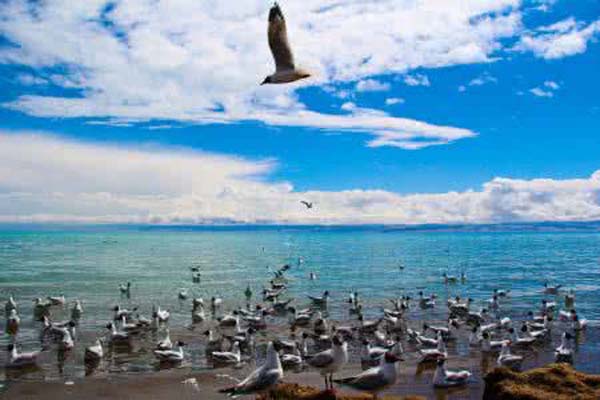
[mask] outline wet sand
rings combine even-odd
[[[214,373],[207,373],[195,374],[179,370],[174,371],[164,371],[140,376],[92,378],[67,384],[60,382],[19,382],[9,385],[0,396],[1,399],[46,400],[73,399],[88,399],[92,400],[109,399],[137,400],[160,399],[173,399],[182,400],[193,399],[214,400],[227,398],[217,392],[218,388],[226,386],[230,382],[226,379],[217,377]],[[480,399],[484,389],[480,385],[472,386],[467,390],[451,393],[432,393],[430,385],[418,384],[405,389],[395,388],[385,393],[394,394],[419,394],[428,398],[467,398]],[[301,374],[288,374],[284,380],[288,383],[298,383],[319,388],[322,383],[321,377],[315,371]],[[198,390],[190,384],[182,383],[187,379],[194,378],[198,384]],[[352,394],[352,390],[338,389],[340,392]]]

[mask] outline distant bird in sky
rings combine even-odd
[[[286,23],[281,9],[276,2],[269,11],[268,38],[269,45],[275,62],[276,70],[274,74],[267,76],[261,84],[279,84],[292,82],[309,77],[309,73],[295,66],[292,52],[288,41]]]
[[[303,200],[299,202],[307,207],[307,209],[311,209],[313,208],[313,204],[312,202],[308,202]]]

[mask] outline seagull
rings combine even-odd
[[[253,295],[253,293],[251,289],[250,284],[248,284],[246,289],[244,293],[245,297],[248,303],[251,299]]]
[[[5,331],[8,335],[15,336],[18,332],[20,324],[20,318],[18,314],[16,309],[12,309],[6,321]]]
[[[120,284],[119,287],[120,293],[123,295],[129,296],[131,292],[131,282],[127,282],[124,286],[124,284]]]
[[[564,332],[561,337],[561,342],[560,346],[555,349],[555,356],[556,362],[567,362],[572,363],[573,359],[573,350],[570,344],[570,340],[574,337],[568,332]]]
[[[110,322],[106,327],[111,331],[109,338],[111,344],[118,345],[131,345],[131,338],[129,334],[123,331],[118,331],[114,323]]]
[[[103,358],[104,353],[101,341],[97,339],[94,344],[86,348],[85,351],[84,359],[86,363],[93,363],[98,361]]]
[[[553,286],[548,284],[548,282],[545,282],[544,285],[544,293],[547,294],[553,295],[557,295],[560,289],[563,285],[561,284]]]
[[[361,358],[361,365],[365,370],[371,367],[375,367],[380,364],[380,360],[387,353],[387,349],[382,347],[371,347],[371,346],[368,340],[364,340],[360,356]]]
[[[354,389],[371,393],[374,399],[378,399],[378,393],[396,382],[397,378],[397,374],[396,363],[402,359],[390,352],[387,352],[384,357],[383,357],[379,366],[367,370],[353,377],[336,380],[333,381],[339,384],[350,387]]]
[[[471,372],[466,370],[454,371],[450,371],[446,370],[445,365],[445,360],[441,359],[437,361],[437,368],[434,375],[433,383],[435,387],[444,388],[459,386],[466,384],[471,376]]]
[[[211,353],[211,356],[216,363],[223,364],[240,364],[241,360],[240,344],[236,341],[233,345],[232,349],[228,352],[216,351]]]
[[[156,349],[157,350],[170,350],[173,348],[173,344],[170,338],[170,333],[169,329],[165,329],[165,335],[163,339],[157,342]]]
[[[19,353],[15,345],[13,344],[9,344],[8,349],[10,353],[8,361],[6,365],[7,368],[17,368],[28,367],[36,365],[37,361],[40,351],[29,352],[25,353]]]
[[[320,374],[325,378],[325,386],[332,389],[332,375],[348,362],[348,356],[347,343],[337,336],[334,336],[333,341],[333,345],[331,349],[323,351],[314,355],[305,357],[307,360],[307,364],[320,370]]]
[[[500,366],[505,366],[511,368],[518,368],[523,361],[523,357],[519,355],[515,355],[511,353],[510,349],[511,341],[503,341],[502,348],[497,360],[497,364]]]
[[[174,363],[178,363],[184,360],[184,356],[183,347],[185,344],[179,340],[177,343],[177,348],[173,350],[174,349],[168,350],[154,350],[153,353],[157,359],[161,362]]]
[[[17,308],[17,304],[12,295],[11,295],[7,301],[5,305],[5,314],[8,315],[10,314],[13,309],[16,310]]]
[[[302,351],[296,345],[292,353],[286,353],[281,356],[282,365],[286,368],[296,368],[302,365],[303,361],[302,356]]]
[[[200,323],[205,321],[206,317],[205,313],[204,308],[203,306],[194,306],[192,312],[192,322],[195,323]]]
[[[307,207],[307,209],[311,209],[313,208],[313,204],[312,202],[308,202],[303,200],[299,202]]]
[[[65,301],[65,296],[61,294],[60,296],[48,296],[47,298],[51,305],[53,306],[57,306],[64,305],[66,300]]]
[[[322,297],[311,296],[311,295],[308,296],[314,305],[322,306],[326,306],[328,302],[329,297],[330,295],[328,290],[324,291]]]
[[[76,300],[73,307],[71,311],[71,319],[75,321],[76,321],[80,320],[83,313],[83,308],[81,303],[80,300]]]
[[[265,363],[246,378],[235,386],[219,390],[219,392],[227,394],[231,397],[234,398],[245,395],[259,394],[266,392],[279,382],[280,379],[283,378],[283,371],[279,356],[275,350],[272,342],[269,342],[267,350],[267,355]]]
[[[288,40],[285,18],[278,4],[274,3],[269,13],[268,36],[269,45],[275,62],[276,70],[274,74],[267,76],[261,84],[281,84],[295,81],[309,77],[309,73],[300,69],[295,66],[291,49]]]

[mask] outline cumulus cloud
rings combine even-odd
[[[277,166],[276,160],[252,160],[217,154],[143,146],[125,148],[72,141],[37,133],[0,132],[0,222],[52,222],[171,223],[282,223],[353,224],[372,223],[395,224],[502,222],[558,220],[563,221],[600,219],[600,170],[589,178],[562,180],[545,179],[525,180],[497,178],[483,185],[479,191],[402,195],[384,190],[296,191],[291,183],[274,181],[269,178]],[[309,211],[298,202],[305,199],[315,202],[315,208]]]
[[[0,8],[0,33],[10,44],[0,48],[0,63],[27,65],[54,84],[71,90],[68,96],[24,93],[6,106],[40,117],[84,117],[111,122],[126,121],[130,123],[155,119],[202,123],[223,123],[252,120],[288,126],[306,126],[304,115],[311,115],[327,123],[323,128],[367,132],[374,131],[377,140],[381,131],[404,134],[388,126],[405,123],[382,113],[360,117],[361,126],[355,116],[341,117],[313,111],[303,100],[299,89],[307,86],[356,82],[384,74],[403,74],[418,68],[429,68],[491,61],[499,49],[501,40],[515,35],[520,28],[519,0],[463,1],[460,8],[451,3],[432,0],[408,3],[397,1],[358,2],[354,0],[310,0],[283,4],[297,63],[312,71],[313,77],[292,86],[258,86],[259,82],[273,69],[265,33],[269,2],[254,0],[237,2],[181,0],[172,2],[90,0],[86,1],[55,0],[40,2],[5,0]],[[423,131],[416,138],[431,137],[432,133]],[[413,126],[435,126],[415,120]],[[435,141],[449,143],[448,137],[440,137]]]
[[[404,83],[409,86],[430,86],[430,81],[427,75],[421,74],[407,74],[404,78]]]
[[[392,105],[401,104],[405,103],[405,100],[402,98],[395,97],[391,98],[387,98],[385,101],[385,104],[389,106]]]
[[[465,85],[461,85],[457,88],[459,92],[464,92],[466,91],[468,86],[483,86],[492,83],[497,83],[498,79],[488,73],[484,73],[479,76],[471,80]]]
[[[360,80],[356,85],[356,90],[359,92],[369,92],[386,91],[390,90],[390,84],[373,79]]]
[[[49,80],[29,74],[22,73],[24,74],[21,74],[17,75],[16,80],[21,84],[26,86],[45,85],[49,82],[47,81]]]
[[[586,25],[579,23],[572,17],[547,26],[539,27],[536,31],[524,34],[515,47],[516,51],[527,52],[532,52],[537,57],[545,59],[557,59],[584,53],[587,49],[588,43],[596,38],[600,31],[600,19]]]
[[[553,81],[545,81],[542,86],[535,87],[529,90],[531,94],[532,94],[538,97],[543,97],[550,98],[554,97],[555,92],[560,89],[560,85]]]

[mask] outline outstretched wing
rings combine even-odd
[[[279,5],[275,2],[269,13],[268,40],[269,44],[276,66],[276,71],[289,70],[293,70],[295,67],[292,52],[288,41],[286,25],[284,17]]]

